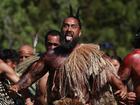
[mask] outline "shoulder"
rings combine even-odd
[[[124,59],[131,59],[131,60],[136,58],[139,57],[140,57],[140,50],[133,50],[133,51],[126,55]]]
[[[88,44],[80,44],[80,47],[89,47],[94,49],[98,49],[99,51],[100,47],[98,44],[94,44],[90,43]]]
[[[81,51],[91,53],[93,54],[97,54],[98,56],[102,56],[102,58],[105,54],[105,52],[101,50],[99,45],[98,44],[94,44],[90,43],[88,44],[80,44],[78,48],[77,47],[78,52],[80,52],[78,51],[83,52]]]
[[[140,50],[136,49],[138,50],[134,50],[125,56],[123,61],[124,61],[125,64],[132,64],[136,62],[140,62]]]

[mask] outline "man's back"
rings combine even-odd
[[[119,75],[123,81],[126,81],[130,78],[132,78],[132,80],[134,87],[134,92],[136,92],[137,98],[137,100],[140,100],[140,80],[139,82],[140,76],[140,49],[137,49],[133,51],[127,55],[124,59],[123,64],[120,70],[119,71]]]

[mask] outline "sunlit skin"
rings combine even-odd
[[[7,88],[5,88],[5,84],[6,85],[10,86],[8,84],[4,82],[4,81],[8,79],[11,83],[15,83],[19,81],[19,78],[16,73],[12,67],[13,67],[12,63],[9,64],[9,65],[2,60],[0,58],[0,74],[2,78],[1,78],[0,82],[1,80],[1,84],[0,88],[2,89],[0,95],[1,98],[2,96],[2,99],[8,99],[5,97],[9,97],[9,99],[13,98],[13,96],[11,94],[6,96],[2,94],[7,94],[8,93]],[[2,74],[6,74],[3,76],[1,74]],[[5,92],[7,93],[2,93]],[[4,87],[5,89],[3,89]],[[3,102],[2,100],[1,102]]]
[[[16,74],[16,72],[11,68],[13,67],[11,67],[4,62],[4,61],[0,59],[0,73],[5,73],[5,74],[9,79],[10,80],[15,83],[19,80],[19,78]]]
[[[140,80],[139,82],[140,78],[140,50],[138,49],[137,49],[133,51],[126,56],[123,61],[123,64],[119,71],[119,75],[123,81],[125,81],[131,77],[132,79],[132,80],[134,87],[134,91],[136,94],[136,99],[139,103],[140,101]],[[135,96],[134,92],[132,95]]]

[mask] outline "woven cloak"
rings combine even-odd
[[[94,44],[81,44],[81,45],[74,49],[74,50],[66,60],[61,68],[60,72],[59,89],[59,94],[61,95],[62,99],[68,98],[77,99],[85,105],[108,105],[106,104],[112,105],[116,105],[116,102],[112,93],[112,90],[109,83],[108,84],[108,79],[107,75],[110,73],[115,74],[113,75],[117,77],[115,78],[119,78],[116,73],[116,71],[114,67],[109,60],[104,58],[104,54],[103,52],[99,50],[99,46]]]

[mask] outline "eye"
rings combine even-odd
[[[71,27],[74,28],[78,28],[80,26],[77,24],[72,24]]]
[[[50,46],[53,44],[49,42],[47,44]]]
[[[63,26],[64,28],[68,28],[69,26],[69,24],[64,24]]]
[[[48,42],[48,46],[58,46],[60,44],[56,43],[52,43]]]
[[[57,46],[60,44],[55,43],[52,45]]]
[[[20,56],[20,58],[28,58],[30,56]]]

